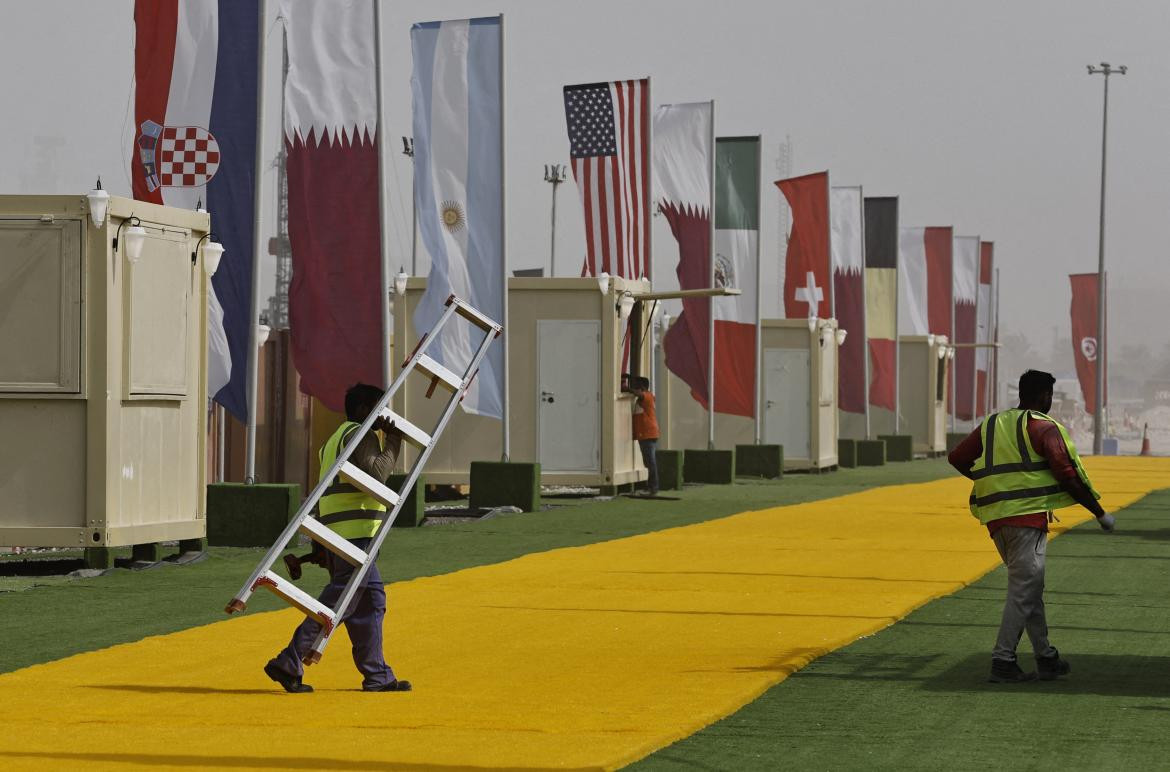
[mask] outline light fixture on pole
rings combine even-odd
[[[556,194],[559,185],[567,180],[567,170],[564,165],[556,164],[544,164],[544,181],[551,184],[552,188],[550,241],[550,277],[555,277],[555,256],[556,204]]]
[[[944,345],[938,345],[936,352],[938,360],[944,360],[947,356],[947,347]]]
[[[417,245],[418,241],[417,234],[418,229],[417,202],[417,180],[414,172],[413,161],[415,154],[413,137],[402,136],[403,154],[411,159],[412,165],[412,245],[411,250],[412,274],[417,276]]]
[[[836,339],[838,347],[843,346],[847,336],[847,330],[838,328],[836,332]]]
[[[130,224],[125,233],[124,252],[129,262],[136,263],[140,258],[146,235],[145,229],[141,227],[141,221],[136,216],[132,215],[120,223],[112,243],[113,248],[116,254],[123,236],[122,229]]]
[[[405,295],[407,289],[408,277],[404,270],[404,268],[400,267],[400,272],[394,277],[394,291],[399,296]]]
[[[627,292],[622,294],[618,304],[619,312],[619,320],[620,328],[624,329],[636,302],[632,295]]]
[[[262,348],[270,336],[271,327],[262,321],[257,324],[256,333],[257,348]]]
[[[1107,366],[1107,348],[1105,316],[1106,304],[1105,271],[1105,229],[1108,107],[1108,88],[1110,75],[1125,75],[1128,69],[1124,64],[1115,68],[1105,61],[1098,67],[1087,65],[1088,75],[1100,74],[1104,76],[1102,140],[1100,189],[1099,238],[1098,295],[1096,337],[1097,347],[1093,426],[1093,452],[1099,456],[1103,451],[1105,373]]]
[[[200,238],[191,254],[192,266],[196,263],[201,247],[204,261],[204,270],[207,276],[211,277],[216,273],[225,249],[214,234],[209,232]]]
[[[95,227],[101,227],[105,220],[107,212],[109,199],[109,194],[102,187],[101,181],[99,177],[93,190],[87,195],[90,217]]]
[[[808,328],[811,333],[815,332],[818,324],[818,320],[816,316],[808,316]]]
[[[599,288],[602,294],[607,294],[609,291],[611,278],[609,273],[603,271],[597,278]]]

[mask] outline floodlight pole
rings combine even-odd
[[[566,166],[558,164],[546,165],[544,169],[544,181],[551,184],[552,188],[551,203],[550,254],[550,277],[555,277],[555,250],[556,208],[557,190],[560,184],[567,180]]]
[[[1110,75],[1124,75],[1128,72],[1125,64],[1113,69],[1108,62],[1102,62],[1099,67],[1087,65],[1088,75],[1100,74],[1104,75],[1103,104],[1103,119],[1100,188],[1099,243],[1098,292],[1096,338],[1096,374],[1093,429],[1093,453],[1099,455],[1103,452],[1103,419],[1106,366],[1107,362],[1106,337],[1105,238],[1107,137],[1108,105],[1108,85]]]

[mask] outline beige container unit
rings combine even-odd
[[[761,443],[783,445],[785,470],[823,469],[837,466],[838,413],[837,408],[837,345],[835,320],[819,320],[811,331],[807,320],[765,319],[762,323]],[[659,358],[659,412],[664,436],[663,447],[677,450],[706,448],[708,439],[707,411],[691,396],[689,387],[666,368],[661,352]],[[754,442],[754,419],[716,413],[716,448],[725,449]]]
[[[648,283],[612,278],[603,293],[598,278],[510,278],[509,283],[510,425],[511,461],[540,463],[543,484],[607,487],[630,484],[647,478],[632,432],[633,396],[620,391],[624,342],[622,319],[632,312],[631,295],[648,291]],[[458,410],[432,453],[424,474],[427,483],[460,484],[469,483],[471,461],[497,461],[501,459],[502,433],[500,421]],[[405,295],[395,302],[394,348],[404,360],[413,349],[421,332],[413,328],[413,315],[427,283],[424,278],[410,278]],[[423,428],[437,422],[441,400],[424,398],[429,383],[420,376],[409,378],[395,397],[394,409]],[[642,345],[640,354],[641,372],[648,372],[648,346]],[[405,469],[413,460],[414,450],[410,448],[398,466]]]
[[[947,366],[950,361],[946,355],[948,347],[946,337],[924,336],[901,336],[899,340],[900,365],[899,396],[899,410],[903,433],[912,435],[914,453],[932,456],[942,455],[946,450],[946,396]]]
[[[201,255],[194,265],[190,256],[209,227],[209,216],[111,196],[103,226],[94,227],[85,195],[65,196],[0,196],[0,438],[0,546],[110,547],[205,536],[207,283]],[[126,227],[116,253],[112,244],[119,227],[133,213],[146,231],[140,258],[133,265],[126,256]]]

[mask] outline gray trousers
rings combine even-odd
[[[376,563],[366,575],[363,587],[359,589],[343,617],[343,622],[351,640],[353,661],[363,676],[363,688],[373,688],[383,686],[396,680],[394,673],[385,661],[383,653],[382,626],[386,608],[386,594]],[[302,659],[311,648],[321,627],[314,619],[306,617],[296,629],[288,645],[268,663],[293,676],[303,677]],[[355,567],[327,551],[327,567],[330,573],[330,580],[318,598],[324,605],[335,606]],[[363,550],[367,550],[373,539],[366,538],[349,540]]]
[[[1034,653],[1038,657],[1052,656],[1057,650],[1049,643],[1043,596],[1047,535],[1044,531],[1034,528],[1005,526],[996,530],[993,540],[1008,572],[1008,586],[1001,624],[993,655],[994,659],[1012,661],[1016,660],[1016,650],[1024,630],[1028,633]]]

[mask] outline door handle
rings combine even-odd
[[[555,393],[546,391],[541,391],[541,400],[550,404],[555,402]]]

